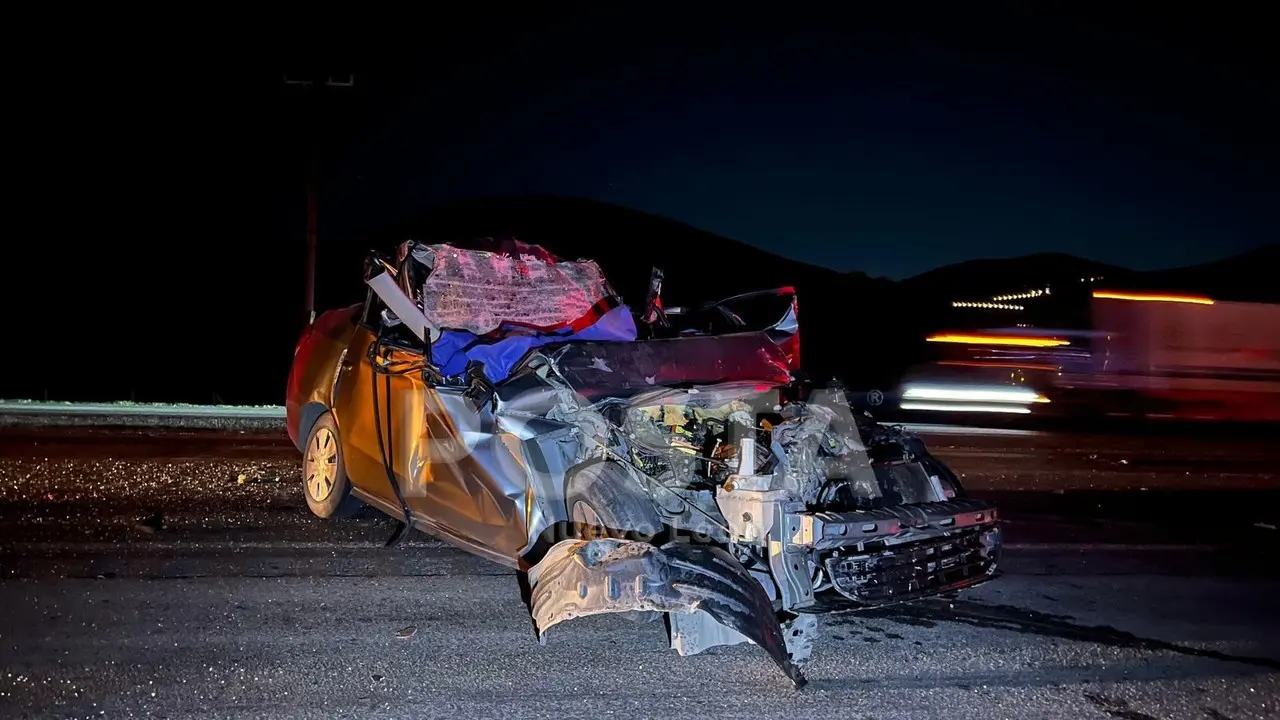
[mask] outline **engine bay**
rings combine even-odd
[[[671,490],[714,492],[733,488],[741,476],[773,476],[774,488],[785,492],[788,500],[803,502],[807,510],[822,512],[868,511],[897,506],[947,501],[964,495],[958,481],[941,463],[936,463],[914,436],[899,427],[884,426],[838,402],[827,404],[776,401],[776,393],[765,393],[758,397],[736,398],[724,404],[698,402],[625,405],[612,406],[605,413],[635,467]],[[743,462],[744,448],[754,456]]]

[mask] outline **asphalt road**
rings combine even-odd
[[[421,536],[395,550],[380,548],[392,524],[373,515],[333,525],[310,517],[301,496],[296,453],[280,435],[74,429],[6,428],[0,439],[0,717],[597,717],[1110,718],[1259,718],[1280,716],[1280,625],[1273,621],[1280,603],[1278,455],[1266,440],[1147,435],[1129,437],[927,430],[929,444],[961,474],[971,491],[1000,501],[1009,543],[1003,576],[961,596],[860,614],[827,617],[802,691],[793,690],[761,650],[743,645],[683,659],[667,648],[664,627],[615,617],[588,618],[559,625],[538,645],[512,573]]]

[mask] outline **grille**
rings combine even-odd
[[[971,584],[990,575],[994,571],[998,556],[998,542],[989,546],[983,536],[994,529],[992,525],[980,525],[955,531],[944,536],[899,545],[870,554],[845,556],[834,553],[826,558],[824,565],[835,589],[843,596],[863,604],[878,605],[915,599]]]

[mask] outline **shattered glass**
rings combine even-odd
[[[414,245],[411,251],[414,260],[432,270],[423,284],[421,297],[424,314],[435,327],[463,330],[482,336],[506,324],[518,324],[541,330],[561,329],[589,314],[594,306],[611,294],[603,273],[594,261],[565,261],[553,262],[533,254],[509,254],[457,248],[449,245]]]

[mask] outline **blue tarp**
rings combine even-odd
[[[490,381],[496,383],[506,379],[514,367],[530,349],[551,343],[571,341],[604,341],[631,342],[637,340],[637,332],[630,309],[624,304],[605,313],[594,323],[576,334],[568,329],[557,332],[540,332],[517,326],[499,329],[499,339],[481,338],[467,331],[445,330],[432,346],[432,359],[445,377],[461,374],[472,360],[483,363],[485,374]]]

